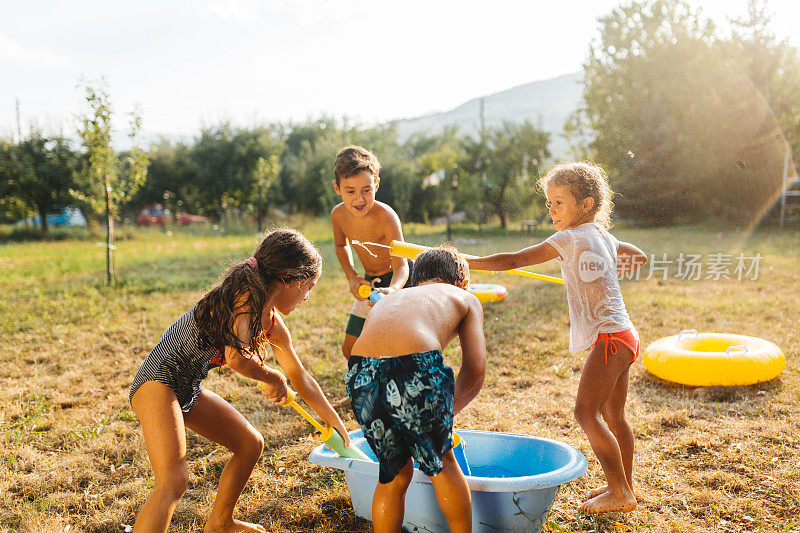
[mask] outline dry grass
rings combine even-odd
[[[590,459],[588,473],[559,491],[547,529],[551,531],[800,531],[800,379],[797,342],[800,244],[798,233],[763,230],[751,236],[708,228],[679,228],[663,230],[620,230],[617,234],[654,253],[761,252],[764,257],[759,281],[630,281],[623,285],[626,302],[645,343],[687,328],[758,335],[778,343],[787,355],[787,367],[779,379],[758,386],[727,388],[685,388],[650,378],[639,361],[633,366],[628,409],[637,440],[635,471],[640,507],[635,513],[594,518],[579,515],[576,508],[585,490],[603,483],[602,471],[571,414],[583,359],[568,355],[568,318],[563,288],[522,278],[482,276],[478,281],[502,282],[510,288],[508,300],[485,308],[490,363],[484,391],[457,421],[458,427],[524,433],[559,439],[577,447]],[[247,257],[256,237],[218,237],[144,232],[120,244],[120,289],[110,292],[102,286],[103,250],[91,243],[77,241],[0,245],[0,335],[4,348],[0,373],[0,531],[122,531],[133,519],[153,484],[139,428],[126,397],[135,370],[164,329],[198,298],[230,259]],[[266,450],[238,506],[238,517],[263,523],[270,531],[370,531],[370,523],[354,517],[341,473],[311,465],[305,458],[316,442],[311,429],[291,412],[265,403],[247,380],[223,369],[203,383],[237,406],[265,435]],[[350,301],[327,235],[313,228],[326,260],[326,272],[309,302],[287,318],[302,358],[332,398],[344,394],[339,345]],[[229,452],[195,435],[189,435],[190,486],[173,519],[173,531],[198,531],[209,511],[218,477]],[[519,248],[532,240],[519,235],[482,237],[458,238],[457,246],[472,253]],[[422,243],[436,243],[441,235],[431,233],[413,238]],[[454,347],[446,354],[456,366],[460,352]],[[347,424],[356,427],[351,414],[343,412]]]

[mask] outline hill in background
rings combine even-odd
[[[484,113],[487,128],[499,126],[504,121],[519,123],[527,120],[551,133],[550,149],[555,159],[565,155],[569,147],[565,139],[561,136],[564,124],[570,114],[578,108],[582,99],[583,77],[581,71],[549,79],[526,84],[486,96]],[[450,125],[457,125],[459,133],[478,137],[480,117],[480,97],[471,100],[449,111],[425,115],[414,118],[397,120],[390,123],[396,127],[401,141],[405,140],[414,133],[438,134]]]

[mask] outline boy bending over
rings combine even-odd
[[[373,497],[372,516],[376,533],[400,531],[403,520],[405,495],[413,475],[412,456],[417,462],[420,470],[430,478],[451,532],[470,532],[472,519],[470,495],[466,480],[453,454],[453,418],[477,395],[484,381],[486,357],[482,307],[477,298],[465,290],[469,282],[469,270],[465,259],[452,247],[438,247],[421,254],[415,262],[412,275],[412,287],[389,294],[373,307],[349,358],[346,385],[354,414],[380,464],[379,483]],[[458,335],[462,351],[462,364],[455,381],[452,369],[444,365],[441,352]]]

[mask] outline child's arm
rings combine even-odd
[[[559,257],[558,253],[554,247],[548,243],[544,242],[539,244],[522,249],[516,252],[504,253],[500,253],[482,257],[467,257],[467,261],[471,269],[498,271],[502,271],[532,265],[539,264]]]
[[[337,221],[335,211],[335,207],[331,214],[331,221],[333,229],[335,253],[345,275],[350,285],[350,290],[353,296],[360,300],[364,299],[358,295],[358,289],[362,284],[369,284],[364,278],[358,275],[355,269],[351,249],[346,236],[340,225]]]
[[[299,395],[323,420],[328,426],[332,426],[340,432],[345,441],[345,445],[349,447],[349,438],[344,424],[325,396],[315,379],[308,373],[299,359],[293,347],[291,336],[280,316],[276,316],[275,324],[270,336],[270,344],[278,362]]]
[[[401,257],[390,256],[393,274],[391,282],[387,290],[378,290],[381,292],[389,292],[403,288],[408,280],[410,273],[407,260]],[[399,218],[395,212],[389,208],[387,215],[387,240],[391,241],[396,240],[402,242],[404,241],[401,224]]]
[[[225,346],[225,360],[231,369],[247,377],[265,383],[266,387],[264,394],[271,402],[283,404],[288,398],[286,381],[281,373],[263,364],[259,359],[252,356],[247,357],[243,355],[235,347]],[[234,324],[234,331],[242,343],[246,345],[250,342],[251,334],[250,322],[251,316],[248,312],[237,315]]]
[[[462,352],[462,363],[455,383],[454,402],[453,407],[455,416],[478,394],[483,384],[486,370],[486,346],[483,325],[483,311],[482,306],[476,297],[471,297],[469,301],[470,307],[459,326],[459,336]]]
[[[635,271],[646,263],[648,259],[647,255],[639,248],[629,243],[620,241],[617,251],[617,256],[619,260],[617,262],[617,271],[619,276]]]

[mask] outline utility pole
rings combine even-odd
[[[18,138],[17,139],[17,143],[22,141],[21,121],[20,114],[20,101],[18,97],[16,100],[16,114],[17,134]]]
[[[481,174],[481,189],[485,188],[487,181],[485,156],[486,152],[485,139],[485,103],[486,97],[482,96],[479,101],[479,120],[480,136],[479,159]],[[484,193],[484,197],[480,203],[480,211],[478,225],[478,230],[480,232],[485,214],[485,190]]]

